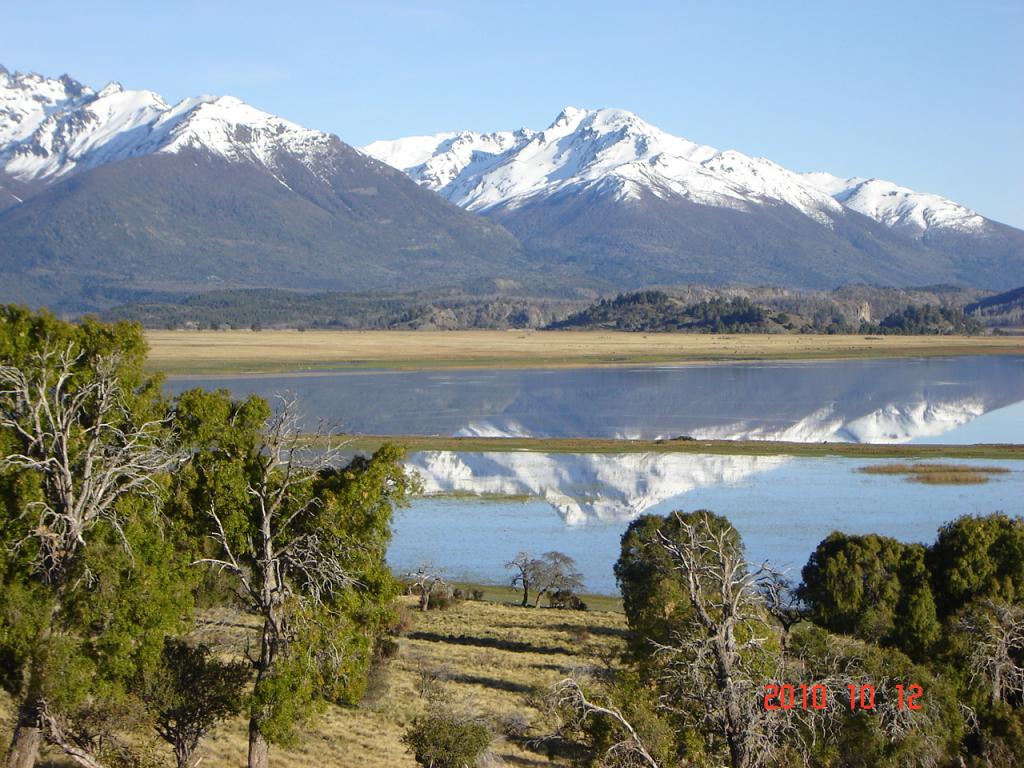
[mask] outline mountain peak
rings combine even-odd
[[[590,113],[588,110],[583,109],[572,106],[565,106],[553,122],[550,127],[562,127],[577,123],[583,117]]]
[[[123,86],[118,81],[111,81],[99,91],[97,95],[100,99],[106,97],[124,92]]]
[[[75,97],[80,96],[87,90],[84,85],[66,73],[59,77],[58,80],[64,87],[69,96]]]

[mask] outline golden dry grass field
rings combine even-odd
[[[496,733],[491,749],[506,766],[554,766],[570,764],[526,747],[522,739],[505,738],[502,726],[513,716],[521,716],[531,723],[530,736],[547,732],[530,700],[570,673],[616,655],[622,650],[625,621],[623,613],[596,609],[585,612],[524,608],[504,603],[464,602],[446,611],[410,612],[413,626],[398,639],[399,651],[375,681],[364,703],[355,708],[330,707],[303,732],[296,747],[271,749],[271,765],[277,768],[413,768],[417,765],[400,740],[410,721],[429,707],[423,686],[441,693],[454,709],[482,717]],[[232,768],[246,764],[247,722],[240,718],[222,724],[205,744],[202,768]],[[222,624],[211,620],[199,634],[211,647],[237,650],[243,632],[233,615]],[[9,698],[2,702],[3,726],[0,733],[4,748],[9,743],[12,712]],[[72,764],[48,754],[42,768],[69,768]],[[487,597],[512,596],[500,589],[487,591]],[[614,601],[597,599],[596,607],[609,607]],[[415,598],[401,598],[410,610]],[[169,748],[164,753],[173,766]]]
[[[148,331],[147,336],[150,345],[149,368],[173,374],[204,374],[254,372],[296,372],[358,367],[418,368],[501,367],[555,367],[634,364],[678,364],[695,362],[998,354],[1024,354],[1024,336],[951,337],[947,336],[764,335],[656,334],[618,332],[528,331]]]

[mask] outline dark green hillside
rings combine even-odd
[[[950,334],[973,335],[981,332],[983,327],[980,321],[966,315],[962,309],[926,304],[922,306],[911,305],[902,310],[891,313],[876,326],[870,328],[871,332],[906,334]]]
[[[427,329],[448,330],[474,328],[540,327],[566,315],[582,302],[564,299],[516,298],[498,294],[476,295],[454,291],[389,293],[299,292],[275,289],[211,290],[189,296],[182,301],[170,301],[157,296],[151,300],[115,306],[103,313],[104,320],[135,320],[150,328],[236,328],[267,329],[271,328],[402,329]]]
[[[634,331],[679,331],[721,333],[765,333],[780,328],[780,324],[771,318],[771,312],[739,296],[731,299],[718,298],[687,304],[660,291],[646,291],[620,295],[613,299],[605,299],[561,321],[551,324],[552,329],[595,328]]]
[[[757,206],[744,210],[705,206],[679,198],[664,199],[649,195],[626,204],[596,190],[577,195],[564,195],[514,207],[488,209],[485,215],[519,238],[529,258],[540,266],[570,267],[582,275],[605,281],[622,290],[683,283],[777,285],[792,288],[831,290],[843,284],[860,283],[889,286],[911,286],[944,282],[985,288],[1003,285],[1015,275],[1024,279],[1023,243],[1014,244],[1016,231],[1006,227],[1002,239],[982,243],[954,240],[923,243],[850,210],[826,228],[790,206]]]
[[[263,287],[351,291],[448,286],[529,273],[516,240],[500,227],[452,205],[388,167],[362,155],[338,141],[329,167],[315,174],[297,161],[281,158],[277,178],[260,165],[229,162],[202,152],[147,156],[105,166],[73,176],[0,213],[0,300],[53,305],[66,311],[97,309],[149,292],[184,293],[218,288]]]
[[[618,295],[613,299],[604,299],[549,326],[553,329],[594,329],[655,332],[734,333],[829,333],[936,335],[972,335],[983,331],[983,324],[957,307],[928,303],[906,305],[889,313],[879,322],[847,317],[836,302],[818,304],[812,298],[780,300],[765,299],[772,306],[756,303],[743,296],[724,297],[718,296],[690,303],[661,291],[644,291]]]
[[[966,313],[982,320],[988,325],[1001,326],[1017,326],[1024,325],[1024,285],[1022,287],[982,299],[967,305],[964,309]]]

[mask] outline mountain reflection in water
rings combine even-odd
[[[166,386],[174,393],[195,386],[229,388],[236,397],[255,392],[268,398],[285,391],[297,394],[311,425],[321,419],[352,433],[391,434],[654,438],[688,435],[705,438],[783,439],[801,441],[904,442],[942,435],[989,411],[1024,401],[1024,357],[962,357],[950,358],[830,361],[548,370],[354,371],[303,376],[185,377],[171,379]]]
[[[530,496],[545,500],[571,525],[594,521],[609,522],[631,519],[659,503],[700,487],[738,482],[749,475],[776,467],[787,461],[787,457],[701,455],[687,454],[549,454],[532,452],[455,453],[450,452],[424,452],[411,455],[408,465],[421,475],[426,494],[464,494],[486,496]]]

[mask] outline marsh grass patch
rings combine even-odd
[[[961,464],[931,463],[887,463],[860,467],[858,471],[866,474],[881,475],[901,475],[911,482],[933,485],[974,485],[986,483],[995,475],[1005,474],[1009,471],[1007,467]]]

